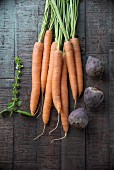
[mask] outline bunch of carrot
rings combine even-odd
[[[50,116],[50,112],[52,104],[52,101],[58,113],[58,121],[56,126],[50,133],[56,129],[58,125],[60,116],[61,118],[62,124],[65,135],[62,139],[66,137],[69,128],[68,117],[68,113],[69,113],[68,109],[69,105],[68,96],[68,79],[67,74],[69,75],[69,79],[75,106],[76,107],[77,96],[81,95],[83,91],[83,76],[81,56],[80,49],[79,40],[75,37],[76,31],[76,25],[78,16],[78,12],[79,0],[46,0],[44,15],[42,23],[41,31],[38,38],[38,42],[36,42],[33,49],[32,62],[32,89],[30,103],[30,110],[32,115],[36,114],[39,103],[40,95],[42,98],[42,112],[42,119],[44,124],[44,128],[42,134],[35,138],[36,139],[41,136],[44,132],[45,128],[49,121]],[[48,23],[49,17],[49,12],[51,8],[51,17]],[[55,35],[55,37],[52,36]],[[52,32],[53,29],[53,34]],[[54,139],[57,140],[59,139]],[[49,23],[49,27],[48,24]]]

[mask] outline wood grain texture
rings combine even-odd
[[[14,30],[15,22],[14,18],[15,12],[14,0],[10,1],[0,1],[0,111],[1,111],[7,107],[7,103],[10,102],[12,94],[11,91],[12,84],[14,76]],[[10,170],[12,169],[13,151],[13,118],[10,118],[6,116],[7,117],[0,117],[0,169],[3,170]]]
[[[14,27],[15,19],[14,21],[15,15],[15,2],[14,0],[10,1],[4,0],[6,1],[0,1],[0,78],[13,78],[14,76]]]
[[[36,163],[32,163],[32,164],[29,162],[23,162],[23,164],[19,162],[16,162],[14,165],[14,170],[38,170],[37,166],[36,168]]]
[[[108,106],[109,102],[108,97],[108,61],[109,63],[108,56],[109,47],[108,40],[108,32],[109,26],[108,28],[109,16],[109,6],[110,8],[108,1],[103,1],[94,0],[90,1],[86,1],[86,56],[90,55],[94,56],[104,62],[105,66],[105,72],[103,76],[102,81],[98,79],[92,79],[86,76],[86,87],[90,86],[94,86],[98,87],[102,90],[103,90],[105,96],[105,100],[103,102],[98,108],[94,109],[88,109],[90,121],[88,126],[86,130],[86,166],[87,170],[91,170],[92,169],[96,170],[99,169],[108,170],[109,168],[109,126],[108,122],[109,114]]]
[[[14,83],[14,79],[0,79],[0,88],[4,88],[3,89],[7,88],[11,88],[12,90],[12,84]]]
[[[8,117],[7,113],[5,117],[0,117],[0,169],[3,169],[4,170],[9,168],[9,170],[12,169],[12,165],[13,151],[13,119]],[[11,90],[7,89],[1,89],[0,87],[0,111],[4,110],[7,106],[7,103],[10,102],[12,93],[11,94]]]
[[[109,116],[109,122],[110,138],[110,169],[113,170],[114,168],[114,105],[113,101],[114,95],[114,81],[113,77],[114,73],[114,65],[113,67],[114,59],[114,47],[112,51],[111,49],[109,52],[109,104],[110,106],[109,111],[110,115]]]
[[[21,87],[20,92],[20,100],[21,98],[23,104],[20,110],[24,110],[29,112],[29,106],[31,87],[31,70],[32,52],[34,43],[37,41],[37,36],[38,16],[38,1],[32,0],[31,1],[27,0],[17,0],[19,1],[15,1],[15,7],[16,11],[15,16],[16,14],[15,29],[15,47],[16,55],[18,55],[22,60],[24,67],[22,71]],[[36,119],[23,116],[19,115],[15,115],[14,120],[14,153],[13,168],[16,169],[35,169],[36,167],[37,157],[37,153],[36,149],[37,145],[36,144],[33,140],[36,135]]]
[[[12,163],[5,162],[1,162],[0,165],[0,170],[12,170]]]
[[[113,67],[114,59],[114,1],[113,1],[111,2],[110,3],[110,23],[109,38],[109,48],[110,46],[109,55],[109,107],[110,105],[109,110],[109,125],[110,143],[109,147],[110,151],[110,169],[113,170],[114,168],[114,104],[113,100],[114,96],[114,78],[113,80],[114,74],[114,65]]]

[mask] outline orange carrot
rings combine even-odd
[[[66,60],[68,71],[70,82],[72,92],[73,98],[75,102],[75,106],[76,105],[77,95],[77,82],[76,75],[75,62],[74,58],[73,49],[72,45],[70,41],[66,41],[64,44],[64,47],[66,56]]]
[[[43,123],[46,125],[48,123],[50,116],[50,111],[52,103],[52,79],[53,67],[54,57],[54,53],[56,49],[56,42],[53,42],[51,46],[50,60],[49,65],[48,75],[47,79],[46,88],[45,97],[43,109],[43,113],[42,115],[43,119]]]
[[[30,103],[30,110],[32,115],[34,115],[36,111],[40,95],[40,91],[41,81],[40,77],[41,75],[41,68],[42,62],[43,48],[43,46],[44,48],[43,43],[39,42],[36,42],[34,45],[32,57],[32,89]]]
[[[61,99],[62,105],[61,114],[61,118],[63,129],[65,133],[66,135],[67,133],[69,128],[68,117],[68,104],[69,106],[68,99],[68,92],[67,77],[67,68],[66,61],[66,57],[67,56],[63,55],[63,64],[62,71],[61,86]]]
[[[77,78],[78,92],[79,97],[82,93],[83,91],[83,75],[82,64],[81,55],[79,42],[78,38],[73,38],[72,37],[71,42],[73,46],[74,53],[75,59],[76,72]]]
[[[46,86],[45,98],[44,102],[43,111],[42,117],[44,125],[43,130],[44,131],[33,140],[35,140],[42,136],[44,134],[46,126],[49,120],[50,115],[50,111],[52,103],[52,79],[53,69],[54,57],[54,53],[56,49],[56,44],[54,41],[51,46],[51,51],[50,56],[49,67]]]
[[[66,134],[62,137],[57,139],[54,139],[50,142],[53,143],[54,141],[58,141],[66,138],[69,127],[68,118],[68,93],[67,78],[67,71],[66,58],[64,54],[63,59],[63,65],[62,70],[61,85],[61,106],[62,104],[61,109],[61,118],[63,129],[65,133]],[[51,132],[50,130],[50,133],[56,129],[55,127]]]
[[[56,50],[54,54],[54,58],[53,69],[52,86],[52,91],[53,101],[54,105],[58,112],[58,115],[61,111],[61,97],[60,90],[61,92],[60,87],[61,81],[62,65],[62,51],[58,50]]]
[[[57,123],[54,129],[53,129],[48,133],[50,134],[57,129],[57,128],[59,124],[60,118],[60,114],[62,105],[61,100],[61,88],[60,90],[61,86],[61,82],[62,66],[62,51],[60,50],[59,49],[57,45],[57,49],[54,54],[54,58],[53,69],[52,84],[52,96],[54,105],[57,110],[58,114],[58,118]]]
[[[47,78],[49,63],[50,54],[52,39],[52,31],[51,30],[47,30],[44,37],[44,48],[43,57],[42,64],[41,79],[41,86],[42,96],[44,94],[46,86]]]

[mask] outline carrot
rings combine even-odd
[[[64,35],[65,40],[64,47],[66,56],[66,60],[67,64],[69,77],[70,81],[71,88],[74,101],[75,101],[75,105],[76,105],[77,95],[77,83],[76,76],[75,63],[74,59],[73,48],[71,42],[69,40],[69,31],[66,31],[64,25],[62,21],[61,16],[58,9],[56,4],[55,1],[52,1],[52,8],[55,13],[57,17],[57,19],[60,25],[60,27]],[[65,23],[68,29],[69,29],[69,26],[70,20],[68,16],[69,12],[68,7],[67,9],[67,20],[65,21],[66,23]],[[67,23],[66,21],[67,21],[69,22]]]
[[[67,68],[66,61],[66,57],[67,56],[63,55],[63,65],[62,70],[61,85],[61,101],[62,105],[61,110],[61,118],[63,129],[65,133],[66,134],[62,137],[57,139],[54,139],[50,142],[53,143],[55,141],[61,140],[65,138],[66,138],[68,131],[69,127],[68,116],[68,92],[67,77]]]
[[[73,46],[74,55],[75,59],[75,64],[76,70],[77,80],[78,92],[78,96],[80,96],[83,91],[83,75],[82,66],[81,55],[79,42],[78,38],[75,38],[76,30],[76,25],[78,17],[78,12],[79,0],[75,1],[76,0],[71,0],[70,3],[70,10],[71,12],[69,13],[71,21],[70,24],[71,22],[71,42]]]
[[[43,123],[46,125],[48,123],[50,115],[50,111],[52,103],[52,80],[53,66],[54,57],[54,53],[56,49],[56,42],[53,42],[51,46],[50,60],[49,65],[48,75],[47,79],[46,88],[45,97],[43,109],[43,113],[42,115]]]
[[[65,133],[66,135],[67,133],[69,128],[68,117],[68,92],[67,77],[67,68],[66,61],[66,57],[67,56],[63,55],[63,64],[62,71],[61,86],[61,99],[62,105],[61,114],[61,118],[63,129]]]
[[[54,57],[53,70],[52,86],[52,91],[53,101],[54,105],[58,112],[58,115],[61,111],[61,100],[60,87],[61,81],[62,65],[62,51],[60,50],[56,50],[54,54]]]
[[[32,89],[30,103],[30,107],[31,113],[34,115],[35,114],[38,103],[40,94],[41,82],[41,76],[42,62],[42,58],[44,47],[43,43],[41,43],[44,37],[45,32],[46,30],[46,26],[48,22],[49,11],[50,1],[48,0],[46,0],[44,15],[43,17],[41,29],[40,33],[38,37],[38,42],[36,42],[33,49],[32,64]]]
[[[36,111],[40,95],[40,91],[41,81],[40,79],[41,73],[42,57],[43,53],[43,43],[39,42],[36,42],[34,45],[32,57],[32,89],[30,103],[30,110],[32,115],[34,115]]]
[[[53,129],[48,133],[50,134],[57,129],[57,128],[59,124],[60,119],[61,103],[61,94],[60,94],[61,92],[60,87],[61,81],[62,65],[62,53],[61,48],[62,50],[62,45],[63,35],[61,29],[59,29],[59,24],[57,18],[54,20],[55,26],[54,24],[55,28],[55,38],[57,46],[57,50],[55,52],[54,62],[53,71],[52,86],[52,93],[53,101],[54,105],[57,110],[58,114],[58,118],[57,123],[54,129]],[[55,6],[57,2],[57,4],[57,5],[60,10],[59,12],[62,14],[62,5],[60,0],[56,1]],[[52,11],[53,11],[55,16],[56,16],[55,13],[54,9],[52,7]],[[55,2],[54,0],[53,2]]]
[[[58,118],[57,123],[54,129],[53,129],[48,133],[50,134],[57,129],[57,128],[59,124],[60,119],[61,105],[61,88],[60,90],[61,82],[62,66],[62,51],[60,50],[59,49],[58,46],[59,48],[59,45],[61,44],[57,43],[58,45],[57,47],[58,49],[57,49],[54,54],[54,58],[53,69],[52,86],[52,96],[54,105],[58,113]]]
[[[73,49],[72,45],[70,41],[68,41],[64,43],[64,47],[66,55],[66,61],[68,70],[70,83],[72,92],[73,98],[75,102],[76,105],[77,95],[77,81],[76,76],[75,63],[73,51]]]
[[[47,30],[44,37],[44,48],[43,57],[42,64],[41,79],[41,86],[42,96],[44,94],[46,86],[47,78],[49,63],[50,54],[52,39],[52,31],[51,30]]]
[[[46,126],[48,122],[50,117],[50,113],[52,102],[52,79],[53,69],[54,57],[54,53],[56,49],[56,44],[54,41],[51,46],[51,51],[50,56],[49,67],[47,79],[46,88],[44,103],[43,108],[42,118],[44,125],[43,132],[35,138],[33,139],[35,140],[42,136],[44,134]]]
[[[78,92],[79,97],[82,93],[83,91],[83,75],[82,64],[81,55],[79,42],[78,38],[73,38],[72,37],[71,42],[73,46],[74,54],[75,58],[75,62],[76,70],[77,78]]]

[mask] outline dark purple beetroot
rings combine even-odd
[[[98,76],[102,76],[102,75],[104,71],[104,65],[103,64],[99,59],[89,56],[87,60],[86,67],[86,72],[88,75],[89,76],[93,77]]]
[[[102,91],[95,87],[90,87],[86,88],[86,89],[84,93],[84,100],[86,104],[86,106],[90,108],[94,108],[100,105],[101,103],[104,99],[104,93]]]
[[[85,128],[87,125],[89,121],[87,113],[85,109],[83,108],[79,108],[75,110],[70,113],[68,120],[69,120],[69,124],[73,127],[78,128]]]

